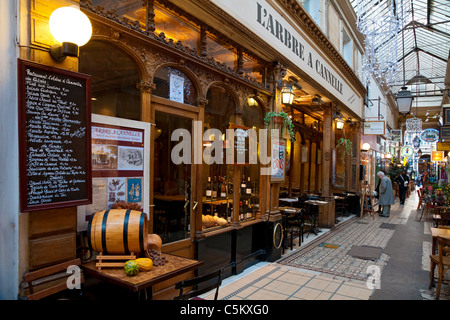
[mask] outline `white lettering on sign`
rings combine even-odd
[[[129,130],[118,129],[92,126],[92,139],[98,139],[109,140],[122,141],[142,143],[143,141],[143,133],[141,132]]]

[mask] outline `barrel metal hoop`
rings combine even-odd
[[[88,246],[91,252],[94,251],[92,245],[91,232],[92,222],[95,215],[96,214],[92,214],[90,217],[88,224],[87,237],[88,242]]]
[[[144,224],[146,216],[147,215],[143,212],[142,212],[140,217],[139,230],[139,240],[141,252],[142,255],[145,255],[144,240]]]
[[[103,216],[102,225],[102,233],[101,231],[102,239],[102,244],[103,254],[107,255],[108,254],[107,250],[106,241],[106,232],[107,218],[110,210],[106,210]]]
[[[124,250],[127,255],[131,254],[130,253],[128,243],[128,231],[129,219],[131,211],[132,210],[128,209],[125,214],[124,218],[123,233],[123,238]]]

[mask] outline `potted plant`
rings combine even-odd
[[[280,129],[282,133],[286,129],[289,134],[291,141],[294,142],[295,140],[294,124],[293,123],[286,112],[272,112],[272,111],[267,113],[264,119],[265,124],[268,128],[271,124],[276,125],[281,125]]]
[[[338,141],[336,148],[342,148],[342,150],[344,154],[344,156],[347,155],[351,155],[352,153],[352,143],[350,139],[346,139],[344,136],[344,138],[340,138]]]

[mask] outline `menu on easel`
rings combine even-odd
[[[90,76],[78,73],[42,65],[18,59],[19,118],[20,186],[21,208],[22,212],[58,208],[92,203],[91,151]]]

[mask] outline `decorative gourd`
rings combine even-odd
[[[156,234],[148,234],[148,246],[149,250],[155,250],[160,253],[161,253],[162,241],[162,239]]]
[[[134,276],[138,274],[139,270],[139,264],[134,260],[129,260],[125,262],[124,268],[126,275],[130,276]]]
[[[153,266],[153,262],[152,259],[148,258],[139,258],[135,260],[138,263],[139,267],[139,271],[148,271],[152,270]]]

